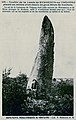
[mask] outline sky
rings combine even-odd
[[[75,74],[76,68],[76,63],[75,65],[76,59],[76,37],[75,33],[76,29],[75,15],[74,13],[68,14],[69,13],[61,14],[39,14],[28,14],[22,13],[24,14],[18,13],[19,14],[14,13],[10,14],[11,13],[1,13],[0,16],[0,69],[1,73],[5,68],[12,68],[11,75],[13,77],[17,76],[20,73],[18,72],[26,73],[28,77],[29,76],[32,68],[33,66],[34,60],[36,56],[38,50],[40,35],[41,28],[43,17],[46,15],[48,16],[52,23],[54,28],[54,40],[55,44],[54,49],[54,70],[53,77],[60,78],[60,77],[63,78],[71,77],[72,78],[76,76]]]

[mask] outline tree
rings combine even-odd
[[[26,98],[26,90],[27,82],[27,78],[26,74],[20,73],[19,74],[17,77],[13,78],[9,77],[10,73],[11,75],[11,70],[9,69],[7,70],[5,69],[2,74],[2,109],[3,107],[2,114],[5,115],[22,115],[23,113],[22,109],[22,105],[24,101]]]

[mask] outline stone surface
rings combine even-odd
[[[40,37],[39,45],[39,49],[36,57],[34,63],[29,79],[27,86],[27,89],[32,89],[32,84],[36,84],[33,82],[36,81],[38,86],[37,89],[38,93],[41,92],[45,91],[44,92],[44,94],[48,94],[49,91],[50,93],[51,87],[51,83],[53,75],[53,70],[54,54],[54,30],[51,22],[47,16],[44,16],[42,24],[41,32]]]

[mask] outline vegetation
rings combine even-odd
[[[36,91],[30,91],[30,92],[28,95],[26,89],[28,79],[26,74],[21,73],[20,72],[18,76],[14,78],[10,77],[11,71],[11,69],[6,70],[6,68],[3,72],[2,77],[2,109],[2,114],[7,116],[8,115],[20,116],[27,115],[47,115],[68,116],[72,116],[73,114],[73,84],[67,84],[69,83],[65,82],[62,80],[58,83],[56,83],[56,79],[54,79],[54,83],[52,83],[51,90],[51,96],[49,92],[48,94],[49,98],[45,97],[45,94],[37,98],[36,93],[35,95]],[[43,91],[42,92],[43,94]]]
[[[22,115],[22,111],[23,113],[22,108],[22,103],[23,105],[25,98],[26,100],[26,90],[27,80],[27,76],[25,74],[19,73],[19,75],[15,78],[13,78],[9,77],[10,73],[10,68],[7,72],[5,68],[5,72],[4,70],[3,74],[2,89],[2,103],[3,101],[2,105],[3,111],[3,115]]]

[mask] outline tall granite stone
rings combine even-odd
[[[43,19],[41,31],[40,37],[39,48],[37,55],[35,59],[34,63],[29,79],[27,86],[27,89],[36,89],[37,91],[37,95],[40,96],[45,95],[45,96],[49,94],[50,92],[51,94],[51,83],[53,75],[53,70],[54,54],[54,30],[51,22],[47,16],[46,15]]]

